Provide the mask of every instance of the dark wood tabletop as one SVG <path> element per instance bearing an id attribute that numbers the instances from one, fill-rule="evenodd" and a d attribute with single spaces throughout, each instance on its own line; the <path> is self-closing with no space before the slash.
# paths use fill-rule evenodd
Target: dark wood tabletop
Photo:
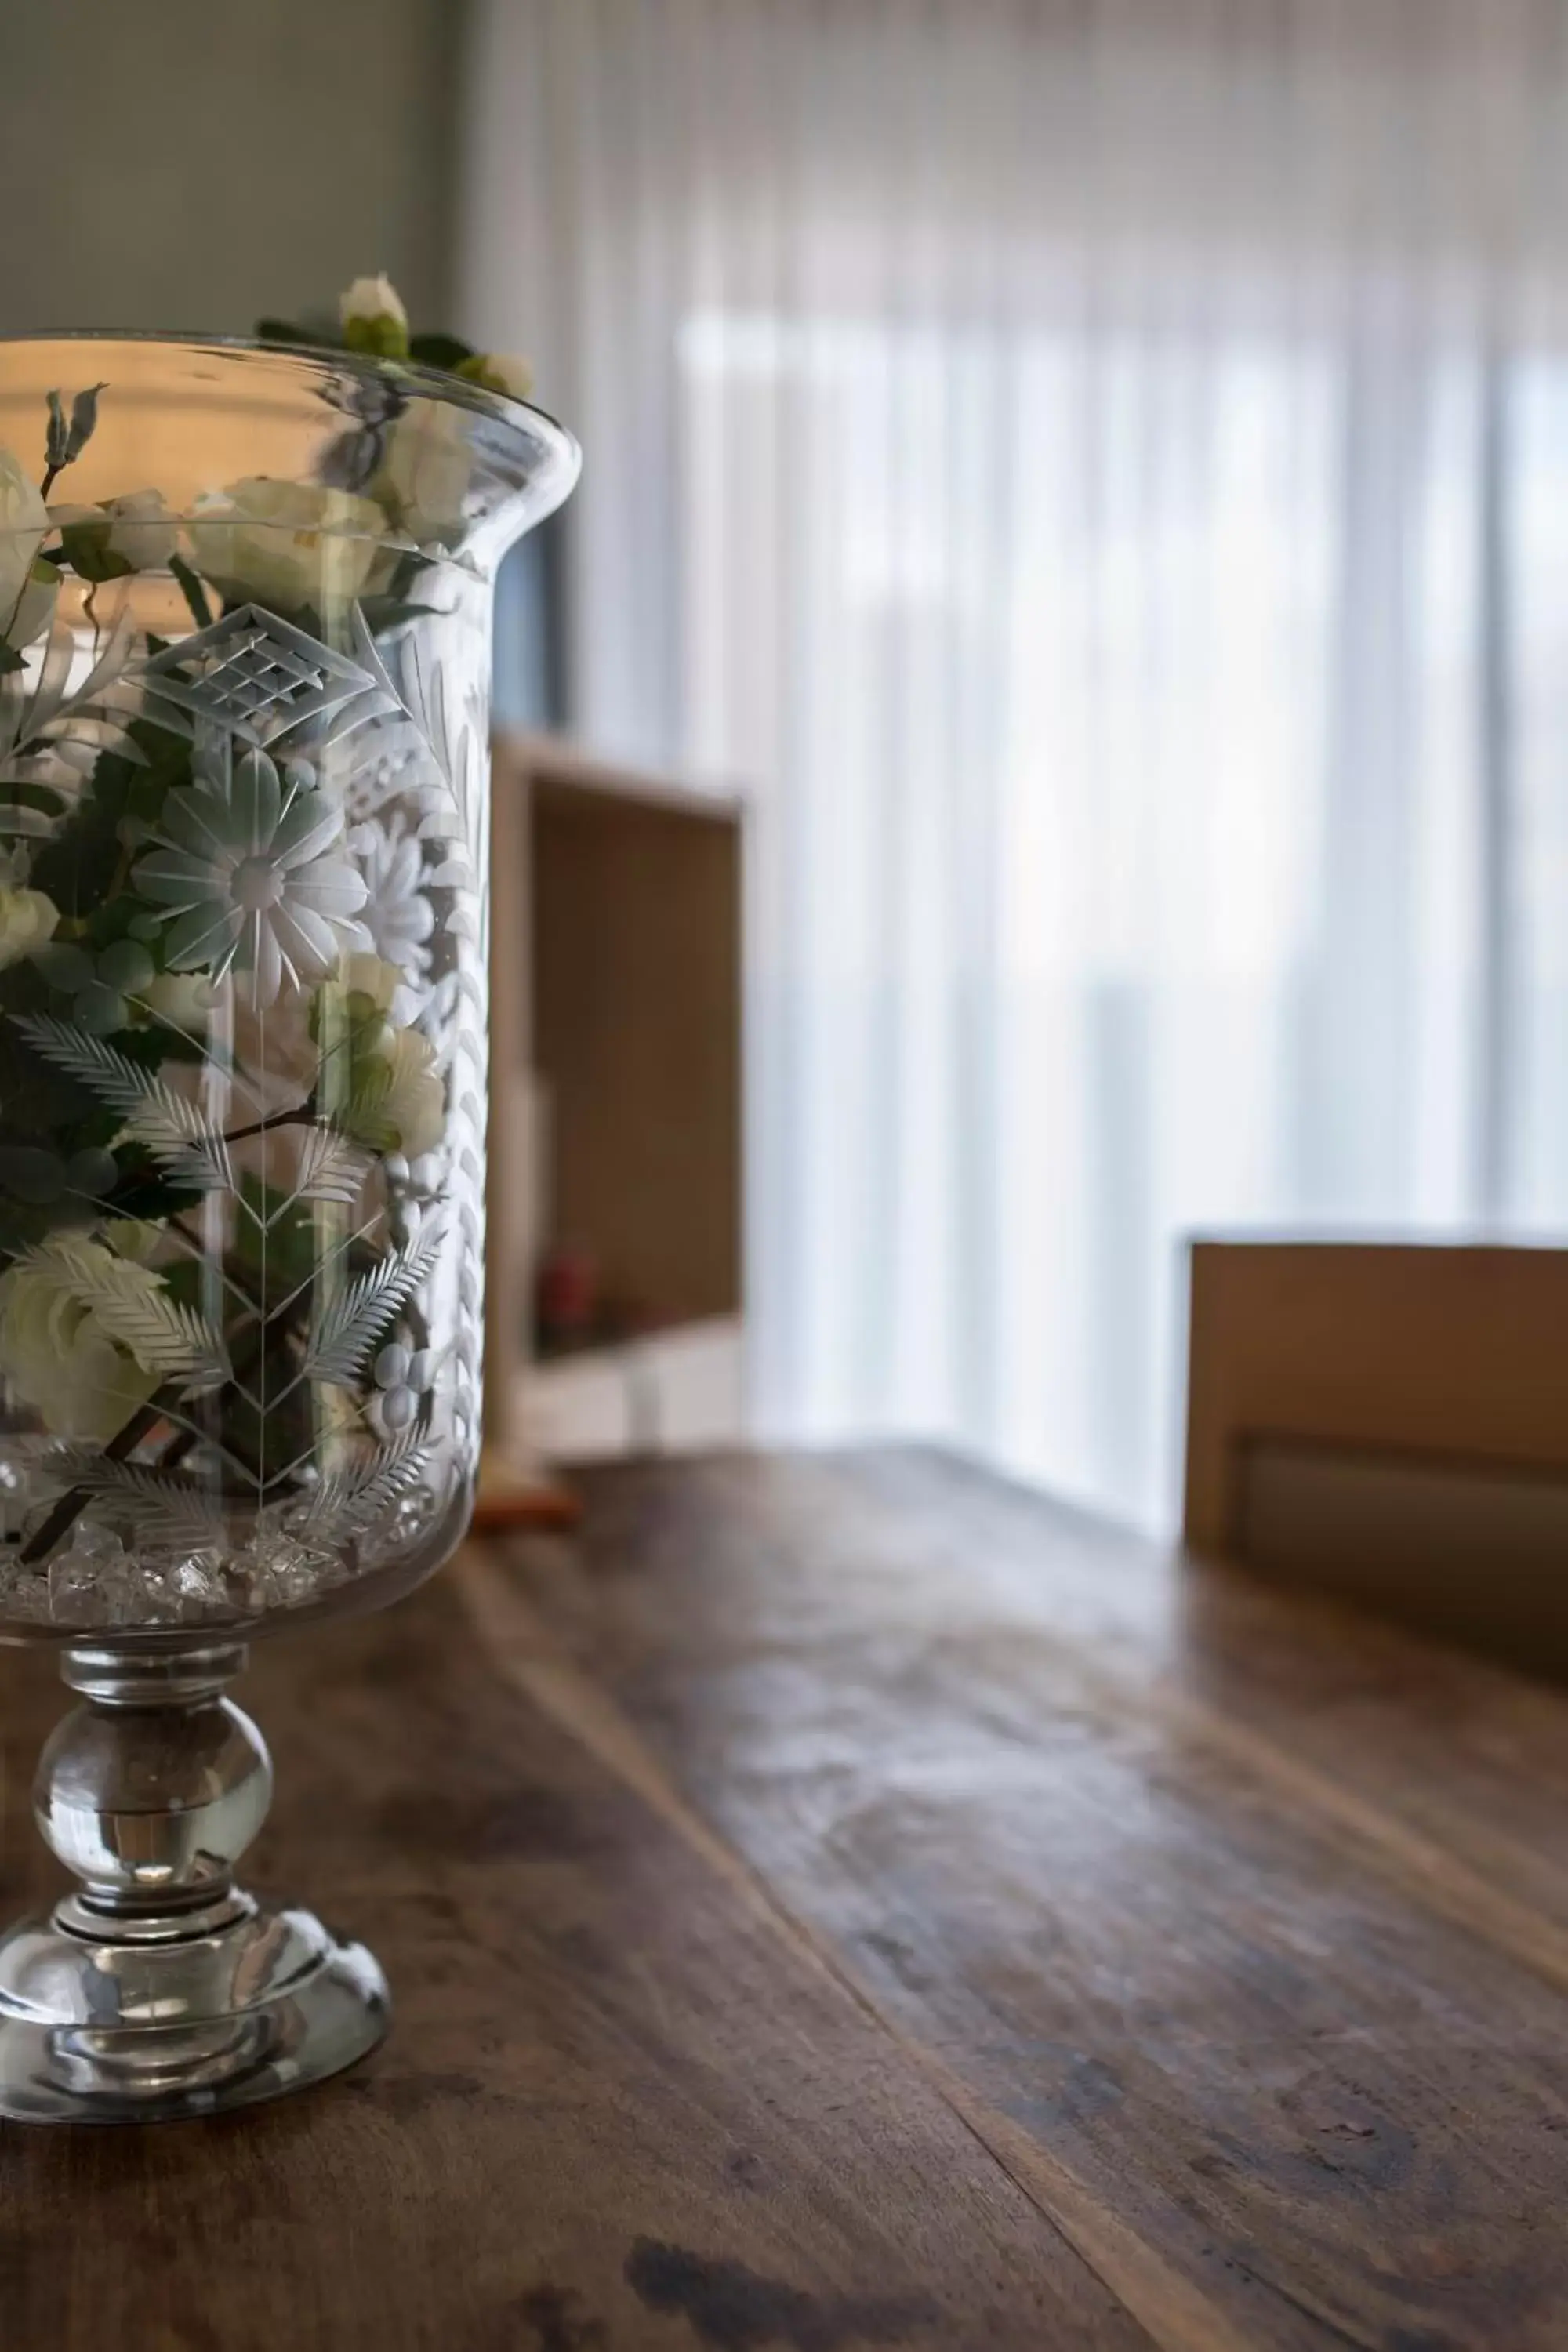
<path id="1" fill-rule="evenodd" d="M 1564 2351 L 1568 2325 L 1568 1699 L 1216 1569 L 1191 1565 L 937 1456 L 885 1454 L 668 1462 L 595 1473 L 581 1538 L 477 1545 L 421 1594 L 384 1616 L 268 1647 L 240 1691 L 274 1746 L 279 1794 L 247 1876 L 373 1943 L 399 2005 L 391 2041 L 356 2073 L 268 2108 L 146 2129 L 0 2126 L 0 2343 L 7 2352 L 313 2352 L 320 2347 L 450 2352 L 858 2352 L 858 2347 L 1018 2347 L 1018 2352 Z M 25 1801 L 36 1748 L 64 1699 L 43 1656 L 0 1659 L 5 1911 L 49 1890 Z"/>

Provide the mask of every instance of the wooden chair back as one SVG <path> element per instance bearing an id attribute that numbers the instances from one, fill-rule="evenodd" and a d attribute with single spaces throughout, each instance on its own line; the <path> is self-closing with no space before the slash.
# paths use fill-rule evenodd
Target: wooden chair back
<path id="1" fill-rule="evenodd" d="M 1204 1242 L 1192 1245 L 1184 1538 L 1192 1549 L 1230 1557 L 1280 1580 L 1312 1585 L 1511 1662 L 1568 1679 L 1568 1250 L 1516 1247 Z"/>

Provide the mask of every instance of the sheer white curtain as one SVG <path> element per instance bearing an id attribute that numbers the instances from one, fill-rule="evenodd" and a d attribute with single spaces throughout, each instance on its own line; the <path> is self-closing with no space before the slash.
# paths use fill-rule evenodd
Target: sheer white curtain
<path id="1" fill-rule="evenodd" d="M 542 392 L 580 429 L 588 456 L 572 543 L 569 634 L 576 718 L 596 744 L 752 790 L 750 1292 L 762 1426 L 811 1438 L 901 1428 L 942 1433 L 1063 1489 L 1157 1522 L 1171 1506 L 1180 1435 L 1179 1237 L 1194 1229 L 1551 1229 L 1568 1206 L 1568 5 L 1546 0 L 480 0 L 469 68 L 467 323 L 538 355 Z"/>

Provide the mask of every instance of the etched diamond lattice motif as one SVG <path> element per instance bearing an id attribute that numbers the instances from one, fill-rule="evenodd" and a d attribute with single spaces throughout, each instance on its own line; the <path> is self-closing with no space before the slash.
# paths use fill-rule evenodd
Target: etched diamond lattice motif
<path id="1" fill-rule="evenodd" d="M 147 693 L 183 714 L 216 724 L 256 748 L 296 733 L 310 723 L 335 717 L 335 734 L 397 708 L 374 674 L 276 615 L 247 604 L 225 614 L 221 620 L 149 660 L 141 673 Z"/>

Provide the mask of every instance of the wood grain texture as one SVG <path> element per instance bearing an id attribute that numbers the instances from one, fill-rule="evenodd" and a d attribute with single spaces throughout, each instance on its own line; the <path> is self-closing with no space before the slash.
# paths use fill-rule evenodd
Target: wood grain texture
<path id="1" fill-rule="evenodd" d="M 618 2352 L 621 2347 L 798 2347 L 1067 2345 L 1147 2352 L 1149 2338 L 872 2016 L 740 1882 L 490 1664 L 462 1602 L 461 1570 L 385 1618 L 270 1651 L 250 1676 L 247 1696 L 273 1741 L 280 1791 L 251 1877 L 322 1906 L 375 1945 L 400 2004 L 392 2042 L 353 2075 L 247 2116 L 142 2130 L 0 2128 L 0 2341 L 6 2352 L 112 2345 L 135 2352 L 260 2352 L 281 2344 L 466 2352 Z M 47 1661 L 10 1654 L 0 1662 L 6 1801 L 0 1896 L 11 1909 L 46 1886 L 23 1800 L 31 1758 L 59 1703 Z"/>
<path id="2" fill-rule="evenodd" d="M 494 1643 L 526 1681 L 571 1670 L 637 1746 L 636 1781 L 660 1775 L 878 2015 L 1162 2344 L 1558 2348 L 1568 2340 L 1568 2263 L 1553 2220 L 1568 2185 L 1568 1888 L 1560 1828 L 1568 1714 L 1563 1701 L 1352 1618 L 1159 1555 L 977 1475 L 926 1459 L 649 1465 L 594 1475 L 582 1564 L 539 1545 L 469 1582 Z"/>
<path id="3" fill-rule="evenodd" d="M 978 1473 L 925 1454 L 664 1462 L 592 1473 L 582 1537 L 479 1545 L 403 1609 L 259 1656 L 247 1696 L 274 1744 L 280 1792 L 252 1872 L 374 1943 L 400 2001 L 393 2040 L 359 2073 L 268 2110 L 142 2132 L 0 2127 L 0 2347 L 216 2352 L 290 2344 L 486 2352 L 855 2352 L 877 2346 L 1083 2352 L 1561 2352 L 1568 2334 L 1568 1700 L 1220 1569 L 1183 1564 Z M 45 1659 L 0 1655 L 0 1899 L 9 1911 L 47 1885 L 24 1801 L 33 1754 L 62 1701 Z"/>

